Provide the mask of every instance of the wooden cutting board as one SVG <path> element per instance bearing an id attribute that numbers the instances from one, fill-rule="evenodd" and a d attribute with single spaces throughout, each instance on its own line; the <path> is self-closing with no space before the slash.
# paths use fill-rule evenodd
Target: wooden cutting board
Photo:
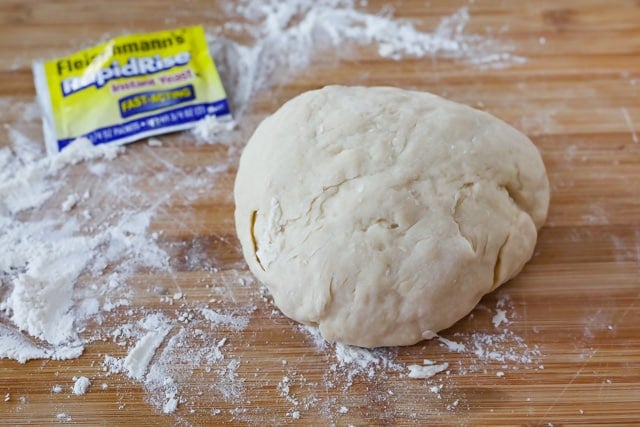
<path id="1" fill-rule="evenodd" d="M 247 284 L 229 290 L 235 304 L 252 306 L 247 327 L 238 332 L 224 326 L 212 332 L 211 340 L 190 343 L 194 348 L 215 345 L 215 338 L 227 337 L 223 362 L 193 366 L 188 360 L 176 361 L 182 399 L 174 415 L 163 415 L 153 401 L 157 394 L 122 374 L 107 375 L 102 368 L 105 354 L 124 358 L 128 349 L 108 340 L 89 343 L 82 357 L 67 361 L 35 360 L 24 364 L 0 359 L 0 425 L 52 424 L 65 421 L 88 425 L 217 425 L 222 423 L 261 425 L 297 424 L 304 425 L 568 425 L 573 424 L 640 425 L 640 2 L 632 0 L 477 1 L 407 0 L 393 2 L 394 16 L 408 19 L 429 32 L 445 17 L 466 6 L 471 17 L 464 32 L 490 35 L 491 40 L 512 46 L 512 54 L 525 59 L 498 69 L 453 59 L 417 58 L 397 61 L 380 58 L 371 46 L 344 45 L 318 54 L 307 68 L 255 97 L 236 134 L 238 147 L 261 118 L 298 93 L 330 83 L 395 86 L 427 90 L 490 112 L 527 133 L 541 150 L 551 181 L 552 198 L 548 221 L 540 234 L 535 256 L 519 276 L 481 301 L 479 308 L 441 336 L 467 345 L 464 352 L 455 352 L 435 340 L 391 351 L 392 362 L 402 366 L 428 359 L 449 363 L 449 371 L 425 381 L 405 378 L 406 369 L 378 367 L 349 381 L 344 370 L 331 371 L 336 361 L 333 348 L 322 350 L 292 322 L 277 312 L 247 271 L 234 233 L 232 189 L 237 157 L 233 144 L 196 144 L 190 135 L 163 136 L 164 146 L 155 148 L 157 157 L 169 158 L 184 172 L 234 159 L 229 169 L 218 176 L 214 191 L 194 196 L 176 194 L 153 219 L 149 232 L 157 231 L 175 261 L 175 273 L 139 272 L 126 283 L 135 291 L 129 307 L 122 307 L 105 317 L 102 325 L 88 324 L 89 331 L 106 330 L 129 319 L 131 308 L 155 309 L 174 319 L 186 308 L 215 299 L 213 288 L 231 277 L 242 277 Z M 10 126 L 21 117 L 11 104 L 31 102 L 34 97 L 30 61 L 70 52 L 108 35 L 198 24 L 212 28 L 225 22 L 224 5 L 208 1 L 1 1 L 0 5 L 0 97 L 9 100 L 0 120 Z M 118 166 L 152 178 L 167 166 L 151 160 L 151 148 L 141 142 L 130 146 Z M 71 395 L 72 377 L 82 375 L 93 381 L 87 395 Z M 177 283 L 184 295 L 170 306 L 158 289 L 174 291 Z M 83 181 L 86 170 L 82 165 L 69 169 L 70 180 Z M 491 317 L 504 308 L 509 323 L 494 327 Z M 385 6 L 380 1 L 357 7 L 375 13 Z M 0 129 L 0 147 L 11 145 L 9 133 Z M 162 194 L 163 188 L 149 188 L 149 195 Z M 51 392 L 56 383 L 64 387 L 61 393 Z M 200 256 L 201 263 L 186 262 L 192 256 Z M 232 370 L 227 362 L 240 361 Z"/>

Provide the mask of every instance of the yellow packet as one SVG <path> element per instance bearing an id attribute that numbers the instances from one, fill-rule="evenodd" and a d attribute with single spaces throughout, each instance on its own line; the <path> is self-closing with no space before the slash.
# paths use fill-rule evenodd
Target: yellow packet
<path id="1" fill-rule="evenodd" d="M 99 45 L 59 59 L 34 63 L 33 70 L 38 100 L 43 109 L 43 126 L 47 153 L 58 153 L 74 140 L 81 137 L 87 138 L 95 145 L 108 143 L 123 144 L 154 135 L 190 128 L 198 121 L 208 116 L 231 118 L 225 91 L 208 48 L 202 26 L 194 26 L 169 31 L 121 36 Z"/>

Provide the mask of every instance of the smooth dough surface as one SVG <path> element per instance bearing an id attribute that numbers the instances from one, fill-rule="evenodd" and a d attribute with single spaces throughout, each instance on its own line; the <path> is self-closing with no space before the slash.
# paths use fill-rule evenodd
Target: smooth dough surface
<path id="1" fill-rule="evenodd" d="M 281 312 L 302 323 L 318 326 L 325 339 L 364 347 L 410 345 L 454 324 L 472 310 L 481 297 L 516 275 L 533 254 L 538 230 L 546 219 L 549 201 L 549 183 L 539 151 L 527 137 L 494 116 L 431 94 L 388 87 L 354 87 L 330 86 L 294 97 L 259 125 L 243 152 L 235 182 L 236 228 L 245 258 L 252 272 L 269 288 Z"/>

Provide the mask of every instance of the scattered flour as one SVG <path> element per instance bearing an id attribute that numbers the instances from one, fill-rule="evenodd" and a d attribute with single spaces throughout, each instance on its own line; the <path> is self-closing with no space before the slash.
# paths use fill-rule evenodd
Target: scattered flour
<path id="1" fill-rule="evenodd" d="M 507 324 L 508 323 L 508 319 L 506 317 L 506 311 L 501 309 L 498 309 L 492 319 L 493 326 L 497 328 L 499 326 L 503 323 Z"/>
<path id="2" fill-rule="evenodd" d="M 288 376 L 284 376 L 277 386 L 281 396 L 283 396 L 287 401 L 297 407 L 299 403 L 297 399 L 290 394 L 290 385 L 291 381 Z"/>
<path id="3" fill-rule="evenodd" d="M 314 327 L 306 325 L 299 325 L 299 330 L 309 337 L 312 341 L 315 348 L 319 351 L 323 351 L 330 345 L 322 336 L 318 327 Z"/>
<path id="4" fill-rule="evenodd" d="M 59 413 L 56 415 L 56 419 L 61 422 L 66 422 L 66 423 L 74 421 L 73 420 L 73 418 L 69 415 L 68 414 L 63 412 L 64 413 Z"/>
<path id="5" fill-rule="evenodd" d="M 225 326 L 229 327 L 234 330 L 238 331 L 242 330 L 246 328 L 249 322 L 249 318 L 245 316 L 237 316 L 229 314 L 224 314 L 214 310 L 210 309 L 202 308 L 201 312 L 205 319 L 211 322 L 211 327 Z"/>
<path id="6" fill-rule="evenodd" d="M 45 217 L 39 220 L 36 214 L 23 219 L 17 213 L 36 208 L 63 189 L 67 167 L 82 162 L 111 161 L 124 152 L 124 147 L 106 146 L 93 147 L 87 140 L 80 139 L 71 144 L 68 150 L 55 157 L 47 157 L 25 163 L 20 159 L 32 157 L 16 155 L 0 173 L 0 246 L 6 249 L 0 258 L 1 283 L 6 284 L 0 304 L 0 312 L 16 326 L 15 331 L 7 325 L 0 326 L 0 357 L 10 357 L 23 362 L 35 358 L 74 358 L 82 354 L 83 344 L 77 333 L 79 329 L 77 314 L 88 315 L 89 307 L 80 297 L 75 288 L 82 273 L 87 272 L 98 276 L 109 264 L 114 268 L 112 273 L 96 281 L 113 283 L 123 273 L 129 273 L 139 267 L 166 265 L 166 254 L 148 244 L 144 234 L 148 225 L 151 212 L 114 211 L 110 215 L 115 221 L 104 222 L 96 229 L 83 229 L 87 220 L 73 216 Z M 63 203 L 63 211 L 77 202 L 78 196 L 74 195 Z M 24 140 L 14 141 L 13 152 L 22 153 Z M 20 331 L 40 340 L 37 344 Z"/>
<path id="7" fill-rule="evenodd" d="M 355 371 L 364 371 L 369 367 L 373 365 L 380 365 L 381 363 L 386 361 L 386 359 L 381 358 L 372 351 L 368 349 L 337 343 L 335 345 L 335 352 L 336 358 L 340 367 L 350 366 Z"/>
<path id="8" fill-rule="evenodd" d="M 298 327 L 299 329 L 311 338 L 318 352 L 331 352 L 336 361 L 330 368 L 334 372 L 340 372 L 344 374 L 347 380 L 346 385 L 350 386 L 354 377 L 362 375 L 372 379 L 387 372 L 401 372 L 404 368 L 401 364 L 395 361 L 395 356 L 397 353 L 397 348 L 383 348 L 369 349 L 337 343 L 331 344 L 325 341 L 322 337 L 318 328 L 304 325 Z"/>
<path id="9" fill-rule="evenodd" d="M 498 334 L 491 334 L 478 332 L 471 335 L 471 342 L 473 345 L 473 353 L 481 360 L 488 360 L 500 362 L 512 362 L 524 365 L 534 364 L 539 358 L 541 354 L 537 346 L 530 347 L 525 343 L 524 339 L 513 332 L 509 330 L 505 330 Z"/>
<path id="10" fill-rule="evenodd" d="M 73 394 L 76 395 L 84 395 L 88 390 L 91 384 L 90 380 L 86 377 L 82 376 L 79 377 L 74 379 L 75 382 L 72 388 Z"/>
<path id="11" fill-rule="evenodd" d="M 215 384 L 206 386 L 207 393 L 220 396 L 223 400 L 242 402 L 244 393 L 243 380 L 237 376 L 236 371 L 240 364 L 239 360 L 233 358 L 225 363 L 223 348 L 227 342 L 226 336 L 212 342 L 210 332 L 201 329 L 210 325 L 210 320 L 194 318 L 189 324 L 182 327 L 166 341 L 164 349 L 158 351 L 171 329 L 177 327 L 178 323 L 159 314 L 153 314 L 131 324 L 125 324 L 113 335 L 117 342 L 125 343 L 134 338 L 136 343 L 125 358 L 121 359 L 108 355 L 104 356 L 103 371 L 108 375 L 124 372 L 133 380 L 141 382 L 148 393 L 148 401 L 164 413 L 173 413 L 184 400 L 181 396 L 181 388 L 185 386 L 192 390 L 200 385 L 191 379 L 197 370 L 203 369 L 208 373 L 217 376 Z M 230 329 L 231 333 L 240 333 L 242 330 Z"/>
<path id="12" fill-rule="evenodd" d="M 238 124 L 233 120 L 227 120 L 218 118 L 215 116 L 207 116 L 195 124 L 197 125 L 190 131 L 199 139 L 206 142 L 210 142 L 215 140 L 216 135 L 222 132 L 228 132 L 234 130 Z"/>
<path id="13" fill-rule="evenodd" d="M 376 370 L 393 371 L 401 371 L 403 366 L 395 361 L 395 354 L 398 349 L 373 349 L 373 350 L 336 343 L 335 346 L 335 356 L 338 362 L 338 367 L 346 370 L 349 381 L 356 375 L 365 373 L 369 378 L 373 378 L 376 374 Z"/>
<path id="14" fill-rule="evenodd" d="M 433 377 L 435 375 L 448 369 L 449 365 L 447 362 L 441 364 L 429 365 L 417 365 L 413 364 L 406 367 L 409 369 L 409 373 L 406 375 L 410 378 L 415 378 L 424 379 Z"/>
<path id="15" fill-rule="evenodd" d="M 133 349 L 128 354 L 123 363 L 123 368 L 126 369 L 128 376 L 137 380 L 142 380 L 147 371 L 151 359 L 171 329 L 171 326 L 164 326 L 154 330 L 151 330 L 138 341 Z"/>
<path id="16" fill-rule="evenodd" d="M 23 270 L 14 275 L 12 291 L 0 307 L 4 311 L 10 313 L 10 320 L 31 335 L 54 345 L 59 345 L 71 342 L 77 347 L 77 336 L 74 329 L 73 294 L 75 282 L 89 261 L 93 250 L 97 244 L 88 239 L 70 237 L 60 244 L 55 235 L 44 237 L 37 241 L 31 240 L 27 234 L 22 235 L 24 240 L 20 240 L 20 230 L 15 230 L 19 232 L 8 236 L 16 245 L 0 245 L 14 252 L 9 269 L 19 267 Z M 17 252 L 28 248 L 31 249 L 23 253 Z"/>
<path id="17" fill-rule="evenodd" d="M 11 328 L 0 323 L 0 357 L 13 359 L 21 363 L 34 359 L 47 359 L 60 360 L 78 358 L 83 352 L 83 348 L 80 344 L 55 347 L 50 347 L 41 345 L 36 343 L 29 338 Z"/>
<path id="18" fill-rule="evenodd" d="M 81 199 L 78 195 L 74 193 L 69 195 L 62 204 L 61 207 L 62 212 L 68 212 L 75 207 L 78 202 Z"/>
<path id="19" fill-rule="evenodd" d="M 174 413 L 177 408 L 179 401 L 177 395 L 177 391 L 172 389 L 165 392 L 165 396 L 166 400 L 163 404 L 162 409 L 162 413 L 169 414 Z"/>
<path id="20" fill-rule="evenodd" d="M 437 340 L 443 344 L 444 344 L 449 351 L 461 353 L 466 351 L 466 346 L 463 344 L 438 336 Z"/>
<path id="21" fill-rule="evenodd" d="M 443 342 L 449 351 L 459 353 L 472 353 L 481 361 L 511 362 L 526 365 L 532 365 L 540 358 L 541 354 L 537 346 L 530 347 L 525 343 L 524 339 L 510 330 L 504 329 L 500 333 L 496 334 L 477 332 L 464 337 L 465 344 L 449 340 L 439 337 L 439 341 Z"/>
<path id="22" fill-rule="evenodd" d="M 504 68 L 524 63 L 527 59 L 509 53 L 514 47 L 487 35 L 465 33 L 465 27 L 471 18 L 467 7 L 462 7 L 449 16 L 444 17 L 432 32 L 418 30 L 412 22 L 394 18 L 388 9 L 375 14 L 357 10 L 353 0 L 296 0 L 292 2 L 281 2 L 276 0 L 256 1 L 243 0 L 237 3 L 229 3 L 226 7 L 227 20 L 224 26 L 209 29 L 209 46 L 229 94 L 232 110 L 237 120 L 249 108 L 254 94 L 266 89 L 308 67 L 319 52 L 340 49 L 349 44 L 376 46 L 378 55 L 395 60 L 400 60 L 407 57 L 454 59 L 482 68 Z M 243 38 L 250 37 L 253 44 L 243 44 L 234 40 L 234 34 L 239 34 Z"/>

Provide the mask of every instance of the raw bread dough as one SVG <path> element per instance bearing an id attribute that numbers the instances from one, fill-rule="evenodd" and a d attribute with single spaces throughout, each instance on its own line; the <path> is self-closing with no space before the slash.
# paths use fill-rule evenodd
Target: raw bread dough
<path id="1" fill-rule="evenodd" d="M 451 325 L 471 311 L 482 296 L 516 275 L 533 254 L 538 229 L 545 222 L 549 201 L 549 184 L 540 154 L 528 138 L 496 117 L 427 93 L 387 87 L 352 87 L 330 86 L 295 97 L 259 125 L 242 154 L 235 184 L 236 225 L 245 258 L 252 272 L 270 288 L 277 306 L 288 316 L 307 325 L 318 325 L 325 339 L 366 347 L 413 344 Z"/>

